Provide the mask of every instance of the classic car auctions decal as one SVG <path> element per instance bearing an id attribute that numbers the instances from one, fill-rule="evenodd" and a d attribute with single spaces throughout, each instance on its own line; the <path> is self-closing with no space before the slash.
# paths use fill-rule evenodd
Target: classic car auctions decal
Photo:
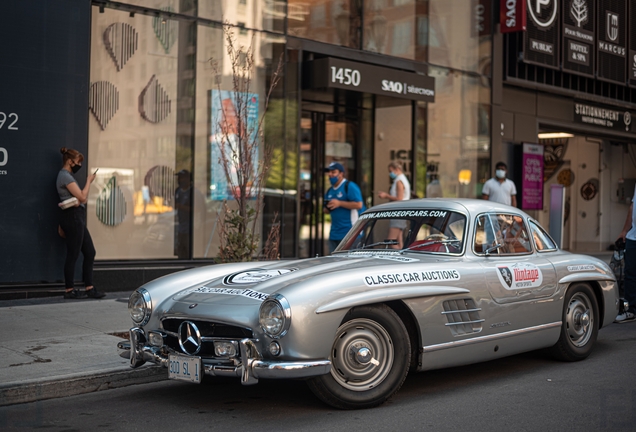
<path id="1" fill-rule="evenodd" d="M 597 270 L 596 266 L 592 265 L 574 265 L 572 266 L 567 266 L 567 270 L 571 272 L 584 271 L 595 271 Z"/>
<path id="2" fill-rule="evenodd" d="M 413 217 L 444 217 L 447 215 L 447 211 L 429 210 L 404 210 L 402 211 L 388 211 L 371 213 L 367 213 L 360 216 L 359 219 L 384 218 L 390 218 Z"/>
<path id="3" fill-rule="evenodd" d="M 459 272 L 453 268 L 449 270 L 421 271 L 411 272 L 387 272 L 370 275 L 364 277 L 364 281 L 367 286 L 371 286 L 395 284 L 423 283 L 428 282 L 434 282 L 455 281 L 460 280 L 461 277 Z"/>
<path id="4" fill-rule="evenodd" d="M 290 269 L 275 269 L 271 270 L 265 269 L 253 269 L 240 272 L 229 275 L 224 278 L 223 283 L 225 285 L 242 285 L 253 284 L 266 281 L 272 278 L 295 271 L 295 267 Z"/>
<path id="5" fill-rule="evenodd" d="M 497 275 L 504 288 L 509 289 L 518 289 L 540 287 L 543 281 L 543 276 L 541 270 L 536 265 L 529 263 L 515 263 L 511 265 L 497 265 Z"/>
<path id="6" fill-rule="evenodd" d="M 194 293 L 215 294 L 222 294 L 227 295 L 242 296 L 250 298 L 261 301 L 264 301 L 270 295 L 268 294 L 248 289 L 240 289 L 220 288 L 216 288 L 204 286 L 190 291 Z"/>

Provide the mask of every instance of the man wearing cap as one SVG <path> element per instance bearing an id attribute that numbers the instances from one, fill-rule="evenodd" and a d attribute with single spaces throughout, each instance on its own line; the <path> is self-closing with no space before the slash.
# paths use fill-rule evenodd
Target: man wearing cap
<path id="1" fill-rule="evenodd" d="M 333 252 L 340 242 L 346 235 L 358 218 L 358 214 L 363 208 L 363 201 L 361 192 L 359 187 L 353 182 L 348 181 L 344 176 L 344 167 L 339 162 L 333 162 L 324 170 L 328 173 L 331 186 L 327 191 L 324 198 L 325 212 L 331 214 L 331 228 L 329 238 L 329 245 L 330 253 Z"/>

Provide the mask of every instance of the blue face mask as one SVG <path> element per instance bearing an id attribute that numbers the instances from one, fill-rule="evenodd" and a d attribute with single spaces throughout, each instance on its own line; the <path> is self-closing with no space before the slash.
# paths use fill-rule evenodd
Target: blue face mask
<path id="1" fill-rule="evenodd" d="M 389 175 L 392 180 L 395 180 L 397 178 L 397 174 L 394 172 L 389 172 Z"/>
<path id="2" fill-rule="evenodd" d="M 329 177 L 329 180 L 332 186 L 336 186 L 335 185 L 338 181 L 338 177 Z"/>

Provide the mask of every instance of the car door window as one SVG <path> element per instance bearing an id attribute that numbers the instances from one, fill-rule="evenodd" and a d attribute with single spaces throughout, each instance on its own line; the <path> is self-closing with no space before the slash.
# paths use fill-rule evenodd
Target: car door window
<path id="1" fill-rule="evenodd" d="M 556 244 L 551 238 L 538 224 L 533 221 L 529 221 L 530 228 L 535 245 L 537 252 L 545 252 L 558 250 Z"/>
<path id="2" fill-rule="evenodd" d="M 500 255 L 527 254 L 532 252 L 531 242 L 525 225 L 522 217 L 518 215 L 506 214 L 486 214 L 478 216 L 476 222 L 475 235 L 473 247 L 474 252 L 478 254 Z"/>

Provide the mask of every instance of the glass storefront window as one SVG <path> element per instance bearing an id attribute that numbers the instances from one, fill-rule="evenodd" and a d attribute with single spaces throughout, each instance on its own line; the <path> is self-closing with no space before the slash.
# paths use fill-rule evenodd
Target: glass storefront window
<path id="1" fill-rule="evenodd" d="M 89 140 L 90 170 L 99 169 L 88 203 L 88 224 L 97 252 L 97 259 L 130 259 L 173 258 L 177 256 L 179 228 L 176 206 L 180 198 L 175 195 L 179 182 L 177 159 L 180 153 L 178 144 L 177 101 L 179 97 L 178 73 L 183 44 L 188 43 L 179 31 L 183 23 L 175 20 L 162 20 L 157 17 L 106 9 L 101 13 L 93 7 L 92 22 L 89 109 Z M 180 228 L 189 230 L 189 222 Z"/>
<path id="2" fill-rule="evenodd" d="M 489 75 L 491 59 L 491 0 L 428 0 L 428 22 L 421 25 L 428 27 L 428 63 L 461 70 L 477 72 Z"/>
<path id="3" fill-rule="evenodd" d="M 359 49 L 360 45 L 361 8 L 362 0 L 288 0 L 288 35 Z"/>
<path id="4" fill-rule="evenodd" d="M 364 3 L 364 50 L 410 59 L 416 59 L 426 61 L 426 28 L 420 23 L 425 22 L 427 15 L 427 2 L 422 0 L 369 0 Z"/>
<path id="5" fill-rule="evenodd" d="M 249 29 L 264 30 L 282 33 L 284 31 L 285 9 L 285 0 L 199 0 L 198 5 L 199 17 L 233 25 Z"/>
<path id="6" fill-rule="evenodd" d="M 196 15 L 197 11 L 197 2 L 205 3 L 205 1 L 197 0 L 124 0 L 122 3 L 150 8 L 164 11 L 189 15 Z"/>
<path id="7" fill-rule="evenodd" d="M 436 78 L 436 101 L 428 104 L 427 163 L 428 184 L 426 190 L 426 197 L 460 197 L 477 198 L 481 196 L 482 185 L 487 179 L 487 171 L 483 167 L 488 165 L 490 158 L 490 88 L 488 78 L 472 76 L 444 68 L 431 67 L 428 74 Z"/>
<path id="8" fill-rule="evenodd" d="M 217 255 L 219 247 L 219 226 L 224 215 L 223 203 L 226 199 L 230 208 L 236 204 L 228 190 L 216 143 L 220 123 L 224 115 L 228 118 L 234 112 L 232 66 L 226 50 L 227 44 L 223 29 L 198 26 L 198 37 L 195 130 L 194 171 L 194 189 L 200 193 L 202 199 L 193 203 L 194 220 L 193 253 L 194 258 L 209 258 Z M 237 46 L 249 47 L 253 43 L 255 64 L 249 92 L 253 94 L 254 110 L 252 120 L 256 121 L 264 115 L 266 94 L 272 73 L 276 68 L 285 42 L 284 37 L 249 31 L 243 31 L 239 28 L 232 27 Z M 283 88 L 282 80 L 274 90 L 270 99 L 268 112 L 263 124 L 263 135 L 272 147 L 274 156 L 270 182 L 265 189 L 266 200 L 259 224 L 269 228 L 274 213 L 278 213 L 280 222 L 283 175 L 278 168 L 284 142 L 283 125 L 284 117 Z M 213 62 L 217 62 L 216 71 L 221 73 L 216 74 Z M 200 223 L 197 227 L 196 218 L 200 218 Z"/>

